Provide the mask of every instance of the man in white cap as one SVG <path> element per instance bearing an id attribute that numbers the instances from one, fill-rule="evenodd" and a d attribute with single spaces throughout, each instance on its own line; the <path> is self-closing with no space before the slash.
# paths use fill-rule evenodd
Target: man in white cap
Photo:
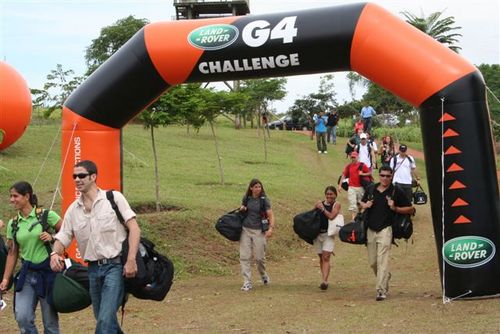
<path id="1" fill-rule="evenodd" d="M 374 154 L 374 150 L 373 146 L 369 143 L 367 134 L 365 133 L 361 133 L 360 136 L 360 143 L 355 147 L 355 151 L 359 153 L 359 159 L 358 157 L 359 162 L 363 163 L 372 171 L 372 167 L 377 168 L 377 164 L 376 159 Z"/>
<path id="2" fill-rule="evenodd" d="M 398 185 L 403 189 L 410 202 L 412 201 L 412 181 L 416 179 L 416 184 L 419 185 L 420 178 L 418 176 L 416 172 L 416 166 L 415 159 L 411 156 L 407 154 L 407 145 L 401 144 L 399 147 L 399 153 L 392 158 L 390 162 L 390 166 L 393 170 L 393 184 Z"/>

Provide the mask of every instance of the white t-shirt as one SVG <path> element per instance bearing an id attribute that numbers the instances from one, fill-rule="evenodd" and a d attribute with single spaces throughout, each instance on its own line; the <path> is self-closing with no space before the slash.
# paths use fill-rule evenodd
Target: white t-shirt
<path id="1" fill-rule="evenodd" d="M 360 144 L 359 145 L 359 161 L 363 163 L 369 168 L 371 168 L 372 163 L 371 162 L 370 153 L 368 148 L 369 144 L 364 145 Z M 373 146 L 371 149 L 373 150 Z"/>
<path id="2" fill-rule="evenodd" d="M 416 168 L 415 159 L 409 155 L 404 158 L 398 154 L 390 160 L 390 167 L 395 169 L 394 170 L 393 183 L 410 184 L 412 183 L 412 176 L 411 171 Z M 394 168 L 394 159 L 396 159 L 396 164 Z"/>

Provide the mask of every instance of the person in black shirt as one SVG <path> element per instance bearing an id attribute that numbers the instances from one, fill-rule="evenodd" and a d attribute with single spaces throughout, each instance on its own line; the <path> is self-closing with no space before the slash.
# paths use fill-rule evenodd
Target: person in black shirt
<path id="1" fill-rule="evenodd" d="M 328 279 L 330 271 L 330 258 L 334 248 L 334 237 L 328 235 L 328 230 L 329 220 L 332 220 L 336 218 L 338 214 L 341 214 L 341 204 L 336 201 L 337 197 L 337 192 L 334 186 L 328 186 L 325 190 L 325 200 L 319 201 L 315 204 L 315 208 L 321 211 L 320 218 L 321 223 L 320 228 L 320 233 L 314 241 L 314 245 L 317 251 L 323 281 L 320 285 L 320 290 L 326 290 L 328 287 Z"/>
<path id="2" fill-rule="evenodd" d="M 336 145 L 336 128 L 338 124 L 339 119 L 339 115 L 337 110 L 332 108 L 332 109 L 327 115 L 327 125 L 326 123 L 327 129 L 327 142 L 329 143 L 331 138 L 332 143 Z"/>
<path id="3" fill-rule="evenodd" d="M 392 242 L 392 221 L 395 213 L 406 214 L 412 214 L 414 209 L 411 203 L 405 195 L 403 190 L 396 186 L 392 185 L 392 180 L 393 172 L 390 166 L 384 165 L 379 170 L 379 174 L 380 182 L 373 185 L 366 191 L 361 201 L 361 205 L 362 209 L 367 211 L 365 221 L 368 227 L 367 236 L 367 247 L 369 263 L 376 276 L 377 301 L 382 301 L 386 299 L 391 275 L 389 268 L 389 254 Z"/>

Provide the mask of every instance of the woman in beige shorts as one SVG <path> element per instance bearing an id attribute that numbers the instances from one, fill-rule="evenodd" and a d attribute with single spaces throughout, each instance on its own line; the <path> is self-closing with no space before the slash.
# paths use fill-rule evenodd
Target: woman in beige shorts
<path id="1" fill-rule="evenodd" d="M 336 218 L 341 211 L 341 204 L 336 201 L 337 195 L 337 189 L 333 186 L 328 186 L 325 190 L 325 199 L 316 203 L 315 208 L 321 211 L 320 218 L 321 220 L 320 233 L 314 241 L 315 248 L 319 257 L 319 261 L 322 277 L 322 282 L 320 285 L 320 290 L 327 290 L 328 286 L 328 279 L 330 271 L 330 258 L 334 248 L 334 236 L 328 236 L 328 221 Z"/>

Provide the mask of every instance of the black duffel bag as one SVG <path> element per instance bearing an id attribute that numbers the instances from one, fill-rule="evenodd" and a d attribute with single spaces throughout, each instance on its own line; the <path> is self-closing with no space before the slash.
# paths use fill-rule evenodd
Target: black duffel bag
<path id="1" fill-rule="evenodd" d="M 356 244 L 366 244 L 367 240 L 367 228 L 365 225 L 365 214 L 358 213 L 353 222 L 346 224 L 340 228 L 339 235 L 340 240 L 347 243 Z"/>
<path id="2" fill-rule="evenodd" d="M 413 203 L 416 205 L 423 205 L 427 203 L 427 195 L 424 191 L 422 187 L 419 184 L 416 189 L 413 193 Z"/>
<path id="3" fill-rule="evenodd" d="M 223 236 L 228 239 L 232 241 L 239 241 L 241 236 L 242 228 L 242 223 L 244 216 L 238 209 L 236 209 L 225 214 L 218 219 L 215 225 L 216 230 Z"/>
<path id="4" fill-rule="evenodd" d="M 304 212 L 297 215 L 293 219 L 293 227 L 294 231 L 298 236 L 309 244 L 313 244 L 314 239 L 319 235 L 321 222 L 320 218 L 320 214 L 319 210 L 315 209 L 310 211 Z"/>

